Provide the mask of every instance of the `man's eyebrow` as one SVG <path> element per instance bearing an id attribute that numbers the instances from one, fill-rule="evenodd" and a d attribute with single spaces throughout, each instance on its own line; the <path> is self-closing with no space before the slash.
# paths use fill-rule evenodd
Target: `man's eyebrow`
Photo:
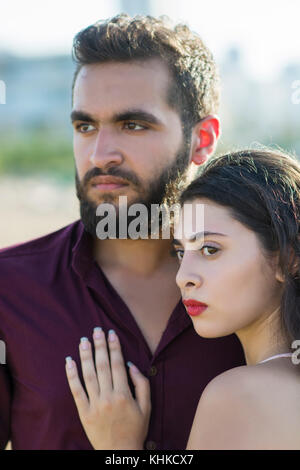
<path id="1" fill-rule="evenodd" d="M 162 122 L 155 116 L 151 113 L 138 109 L 129 109 L 113 115 L 112 120 L 115 123 L 125 121 L 140 121 L 147 122 L 150 124 L 158 125 L 162 125 Z M 78 110 L 73 110 L 70 116 L 71 118 L 71 122 L 78 121 L 82 121 L 87 122 L 94 123 L 97 121 L 93 116 L 86 112 Z"/>
<path id="2" fill-rule="evenodd" d="M 78 121 L 82 121 L 95 123 L 96 121 L 91 115 L 85 112 L 78 110 L 74 110 L 71 112 L 70 119 L 71 117 L 71 122 Z"/>
<path id="3" fill-rule="evenodd" d="M 112 118 L 112 122 L 133 121 L 142 121 L 147 122 L 151 124 L 161 125 L 162 123 L 157 117 L 152 114 L 142 110 L 138 109 L 129 109 L 116 114 Z M 78 121 L 91 122 L 95 123 L 96 119 L 90 114 L 84 111 L 74 109 L 71 113 L 71 122 Z"/>
<path id="4" fill-rule="evenodd" d="M 199 232 L 195 234 L 193 234 L 190 238 L 186 239 L 190 242 L 193 242 L 200 238 L 203 238 L 207 236 L 224 236 L 226 237 L 227 235 L 221 233 L 208 231 L 203 231 L 205 232 Z M 171 244 L 183 246 L 182 245 L 182 244 L 179 240 L 175 239 L 173 239 Z"/>
<path id="5" fill-rule="evenodd" d="M 162 123 L 158 118 L 151 113 L 138 109 L 130 109 L 123 112 L 117 113 L 119 114 L 114 115 L 113 120 L 114 122 L 129 121 L 134 120 L 147 122 L 151 124 L 161 125 Z"/>

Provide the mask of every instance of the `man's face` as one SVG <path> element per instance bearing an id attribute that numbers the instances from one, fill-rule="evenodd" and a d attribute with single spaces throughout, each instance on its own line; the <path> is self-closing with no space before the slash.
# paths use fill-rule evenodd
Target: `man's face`
<path id="1" fill-rule="evenodd" d="M 74 152 L 76 168 L 76 188 L 81 207 L 81 217 L 86 229 L 94 236 L 97 223 L 99 219 L 96 215 L 96 207 L 102 203 L 113 203 L 118 213 L 119 196 L 127 196 L 127 205 L 142 203 L 148 207 L 152 204 L 161 204 L 166 194 L 166 189 L 186 175 L 190 158 L 189 144 L 184 143 L 182 125 L 179 114 L 168 106 L 167 95 L 170 84 L 170 76 L 167 67 L 158 59 L 140 62 L 95 64 L 84 66 L 78 74 L 74 89 L 72 118 L 74 130 Z M 108 175 L 119 179 L 114 181 L 108 181 Z"/>

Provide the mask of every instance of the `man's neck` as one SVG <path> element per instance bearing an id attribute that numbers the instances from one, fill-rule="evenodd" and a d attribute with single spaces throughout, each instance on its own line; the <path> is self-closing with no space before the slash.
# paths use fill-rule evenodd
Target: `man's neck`
<path id="1" fill-rule="evenodd" d="M 156 271 L 166 264 L 170 262 L 174 265 L 174 258 L 170 256 L 171 244 L 171 240 L 167 239 L 152 239 L 142 240 L 120 239 L 111 239 L 101 240 L 95 239 L 93 247 L 94 258 L 101 267 L 124 269 L 129 272 L 143 276 L 150 276 Z"/>

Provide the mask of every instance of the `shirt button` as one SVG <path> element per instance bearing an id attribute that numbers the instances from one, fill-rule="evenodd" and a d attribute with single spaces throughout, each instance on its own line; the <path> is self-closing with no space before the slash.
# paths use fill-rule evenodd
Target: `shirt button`
<path id="1" fill-rule="evenodd" d="M 149 450 L 155 450 L 156 448 L 157 447 L 155 442 L 153 441 L 147 441 L 146 445 L 146 449 Z"/>
<path id="2" fill-rule="evenodd" d="M 156 366 L 152 366 L 149 371 L 149 376 L 156 376 L 158 371 L 157 372 L 157 368 Z"/>

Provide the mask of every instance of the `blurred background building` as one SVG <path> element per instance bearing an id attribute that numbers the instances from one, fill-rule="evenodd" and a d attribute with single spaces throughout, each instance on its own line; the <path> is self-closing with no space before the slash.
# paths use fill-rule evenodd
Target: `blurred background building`
<path id="1" fill-rule="evenodd" d="M 218 153 L 238 147 L 248 147 L 256 142 L 268 145 L 277 145 L 300 156 L 300 105 L 292 101 L 293 83 L 300 78 L 300 45 L 297 33 L 297 20 L 300 16 L 300 3 L 292 0 L 267 2 L 229 0 L 225 2 L 218 0 L 209 4 L 203 0 L 111 0 L 76 2 L 55 0 L 43 3 L 43 9 L 37 0 L 12 0 L 3 7 L 0 22 L 0 80 L 6 84 L 6 104 L 0 104 L 0 247 L 30 239 L 61 227 L 79 217 L 78 206 L 74 190 L 74 167 L 72 151 L 72 130 L 69 117 L 71 109 L 71 86 L 74 67 L 71 58 L 72 39 L 76 32 L 97 20 L 123 12 L 131 14 L 166 14 L 176 21 L 185 22 L 202 37 L 215 56 L 220 68 L 222 83 L 222 104 L 220 113 L 223 130 Z"/>

